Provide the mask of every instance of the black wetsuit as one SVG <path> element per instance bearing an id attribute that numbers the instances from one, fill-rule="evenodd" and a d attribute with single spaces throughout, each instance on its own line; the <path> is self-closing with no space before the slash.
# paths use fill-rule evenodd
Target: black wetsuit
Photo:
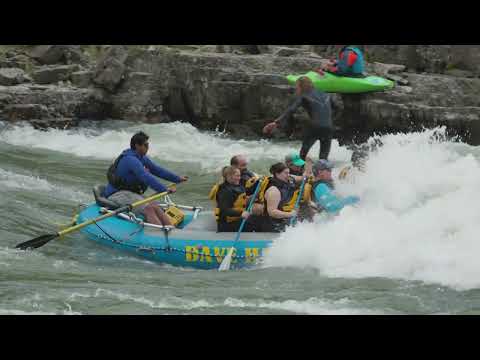
<path id="1" fill-rule="evenodd" d="M 323 159 L 327 160 L 330 153 L 333 134 L 333 127 L 331 97 L 327 94 L 313 89 L 311 92 L 300 95 L 295 100 L 280 118 L 280 126 L 287 127 L 289 121 L 293 114 L 297 111 L 300 106 L 304 107 L 310 117 L 310 121 L 303 127 L 303 142 L 300 154 L 301 158 L 305 160 L 308 153 L 318 139 L 320 142 L 320 148 L 319 159 Z"/>
<path id="2" fill-rule="evenodd" d="M 241 185 L 235 185 L 225 182 L 220 186 L 216 196 L 217 201 L 217 205 L 220 210 L 219 221 L 218 219 L 217 228 L 218 232 L 237 232 L 239 229 L 242 221 L 241 217 L 242 211 L 238 211 L 234 209 L 234 204 L 238 197 L 245 192 L 245 188 Z M 242 232 L 252 232 L 253 230 L 252 226 L 247 222 Z M 239 220 L 232 222 L 227 222 L 226 217 L 239 217 Z"/>

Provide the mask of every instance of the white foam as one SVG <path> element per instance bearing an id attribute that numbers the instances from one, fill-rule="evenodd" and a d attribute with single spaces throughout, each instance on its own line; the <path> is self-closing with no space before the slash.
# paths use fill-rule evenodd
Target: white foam
<path id="1" fill-rule="evenodd" d="M 61 185 L 53 184 L 48 181 L 37 176 L 20 174 L 5 170 L 0 169 L 0 187 L 17 190 L 26 190 L 38 192 L 44 192 L 49 193 L 53 196 L 78 202 L 86 201 L 90 200 L 90 196 L 80 191 Z"/>
<path id="2" fill-rule="evenodd" d="M 67 304 L 65 305 L 68 305 L 68 309 L 60 312 L 56 312 L 34 311 L 27 311 L 11 309 L 0 309 L 0 315 L 83 315 L 81 314 L 83 313 L 79 312 L 72 311 L 71 306 Z"/>
<path id="3" fill-rule="evenodd" d="M 349 300 L 345 299 L 333 302 L 326 301 L 316 298 L 310 298 L 304 301 L 294 300 L 287 300 L 282 302 L 249 301 L 247 302 L 240 299 L 232 298 L 227 298 L 222 302 L 210 302 L 204 299 L 196 300 L 192 300 L 176 297 L 167 297 L 161 301 L 157 301 L 141 296 L 136 296 L 106 289 L 98 289 L 92 294 L 78 293 L 74 293 L 69 296 L 70 301 L 79 298 L 95 298 L 107 296 L 115 298 L 121 301 L 132 302 L 147 306 L 153 309 L 175 309 L 186 310 L 205 309 L 229 307 L 232 308 L 243 308 L 280 310 L 298 314 L 333 315 L 366 314 L 380 314 L 380 312 L 372 310 L 355 308 Z"/>
<path id="4" fill-rule="evenodd" d="M 174 123 L 150 125 L 144 124 L 118 130 L 102 130 L 102 132 L 94 132 L 90 129 L 59 130 L 53 129 L 46 131 L 37 130 L 28 125 L 10 127 L 0 134 L 0 140 L 14 145 L 45 149 L 67 153 L 82 157 L 89 157 L 105 160 L 113 160 L 120 152 L 129 147 L 131 137 L 135 132 L 142 130 L 148 133 L 152 139 L 148 156 L 165 161 L 182 163 L 189 162 L 197 164 L 202 172 L 218 171 L 227 164 L 232 156 L 239 154 L 246 154 L 251 161 L 259 160 L 271 162 L 282 161 L 286 154 L 300 150 L 300 144 L 291 142 L 280 144 L 274 144 L 266 140 L 255 141 L 231 139 L 218 132 L 206 132 L 200 131 L 188 123 Z M 332 152 L 336 161 L 347 161 L 350 155 L 350 151 L 338 146 L 338 142 L 334 141 L 332 147 Z M 319 145 L 318 142 L 310 152 L 311 157 L 318 156 Z"/>
<path id="5" fill-rule="evenodd" d="M 11 309 L 0 309 L 0 315 L 56 315 L 56 313 L 52 312 L 32 311 L 27 311 Z"/>
<path id="6" fill-rule="evenodd" d="M 360 207 L 343 209 L 341 216 L 328 220 L 319 215 L 313 224 L 301 224 L 295 229 L 289 229 L 270 250 L 265 260 L 265 266 L 316 267 L 326 276 L 351 278 L 382 277 L 415 280 L 441 284 L 460 289 L 476 288 L 480 286 L 480 263 L 478 259 L 480 244 L 477 239 L 480 231 L 480 167 L 473 149 L 463 145 L 460 153 L 456 144 L 443 141 L 432 141 L 433 130 L 405 135 L 391 135 L 380 138 L 385 145 L 376 153 L 372 154 L 367 163 L 367 173 L 358 175 L 353 183 L 338 183 L 338 192 L 344 195 L 357 193 L 362 199 Z M 437 130 L 441 135 L 444 130 Z"/>
<path id="7" fill-rule="evenodd" d="M 329 302 L 316 298 L 310 298 L 304 301 L 292 300 L 288 300 L 281 302 L 272 301 L 270 302 L 244 302 L 244 301 L 232 298 L 228 298 L 223 305 L 234 307 L 263 308 L 291 312 L 296 314 L 319 315 L 367 315 L 382 314 L 382 312 L 368 309 L 360 309 L 353 307 L 351 303 L 346 298 L 335 302 Z"/>

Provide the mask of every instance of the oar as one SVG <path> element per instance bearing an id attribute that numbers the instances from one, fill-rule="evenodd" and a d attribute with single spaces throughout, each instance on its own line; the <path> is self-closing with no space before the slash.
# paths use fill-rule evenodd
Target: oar
<path id="1" fill-rule="evenodd" d="M 54 234 L 44 235 L 31 240 L 20 244 L 15 247 L 18 249 L 24 250 L 31 249 L 36 249 L 41 247 L 45 245 L 53 239 L 62 237 L 66 235 L 74 232 L 92 224 L 99 222 L 106 219 L 117 215 L 123 212 L 127 212 L 133 209 L 156 200 L 157 200 L 166 195 L 169 194 L 169 191 L 157 194 L 145 199 L 129 205 L 120 208 L 112 212 L 91 220 L 85 222 L 81 224 L 76 225 Z"/>
<path id="2" fill-rule="evenodd" d="M 243 219 L 238 232 L 234 241 L 234 245 L 230 248 L 226 256 L 223 260 L 219 268 L 219 271 L 228 271 L 230 268 L 231 263 L 233 254 L 233 252 L 235 249 L 235 245 L 238 241 L 239 240 L 247 219 Z M 262 183 L 261 179 L 259 179 L 258 182 L 254 195 L 253 195 L 247 210 L 250 213 L 253 207 L 254 203 L 256 199 Z"/>
<path id="3" fill-rule="evenodd" d="M 305 177 L 304 177 L 302 182 L 298 198 L 297 198 L 294 210 L 298 210 L 301 200 L 303 196 L 304 189 L 306 182 L 307 178 Z M 298 216 L 298 212 L 297 215 L 291 218 L 290 221 L 290 226 L 294 226 L 296 224 L 296 220 Z"/>

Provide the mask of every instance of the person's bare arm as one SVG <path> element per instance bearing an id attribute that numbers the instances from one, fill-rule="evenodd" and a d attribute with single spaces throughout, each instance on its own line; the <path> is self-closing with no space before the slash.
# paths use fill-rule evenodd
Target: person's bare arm
<path id="1" fill-rule="evenodd" d="M 275 187 L 271 187 L 265 194 L 265 198 L 267 202 L 267 210 L 270 217 L 277 219 L 285 219 L 293 217 L 296 213 L 295 211 L 289 212 L 285 212 L 278 209 L 279 204 L 281 199 L 281 195 L 279 190 Z"/>

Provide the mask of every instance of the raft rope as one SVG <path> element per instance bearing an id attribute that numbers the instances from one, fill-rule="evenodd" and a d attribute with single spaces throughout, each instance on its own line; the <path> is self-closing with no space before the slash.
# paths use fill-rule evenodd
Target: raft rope
<path id="1" fill-rule="evenodd" d="M 126 242 L 120 241 L 115 239 L 111 236 L 103 229 L 96 223 L 95 224 L 107 237 L 100 235 L 95 235 L 105 240 L 111 239 L 114 243 L 121 244 L 126 247 L 135 248 L 138 250 L 155 252 L 156 251 L 171 252 L 173 251 L 185 254 L 195 255 L 208 257 L 213 258 L 219 258 L 223 259 L 227 256 L 220 255 L 205 255 L 198 252 L 193 251 L 189 251 L 172 247 L 159 248 L 155 247 L 141 247 L 134 245 L 129 244 Z M 236 255 L 231 258 L 238 259 L 246 259 L 251 257 L 242 256 L 240 255 Z"/>
<path id="2" fill-rule="evenodd" d="M 100 226 L 95 220 L 94 224 L 106 235 L 115 243 L 121 244 L 122 242 L 118 240 L 117 240 L 114 238 L 109 234 L 101 227 Z"/>
<path id="3" fill-rule="evenodd" d="M 120 244 L 124 246 L 137 249 L 137 251 L 148 251 L 153 252 L 157 251 L 170 252 L 177 252 L 185 254 L 195 255 L 213 258 L 217 258 L 224 259 L 227 255 L 205 255 L 198 252 L 193 251 L 189 251 L 182 249 L 171 247 L 168 238 L 168 230 L 166 236 L 167 247 L 163 248 L 151 247 L 140 247 L 135 245 L 131 245 L 124 241 L 117 240 L 106 231 L 96 222 L 93 223 L 107 236 L 93 234 L 102 239 L 106 240 L 110 239 L 113 243 Z M 247 259 L 251 257 L 236 255 L 231 257 L 233 259 Z M 138 231 L 132 233 L 126 241 L 130 240 L 132 236 L 137 234 L 143 228 L 141 227 Z"/>

